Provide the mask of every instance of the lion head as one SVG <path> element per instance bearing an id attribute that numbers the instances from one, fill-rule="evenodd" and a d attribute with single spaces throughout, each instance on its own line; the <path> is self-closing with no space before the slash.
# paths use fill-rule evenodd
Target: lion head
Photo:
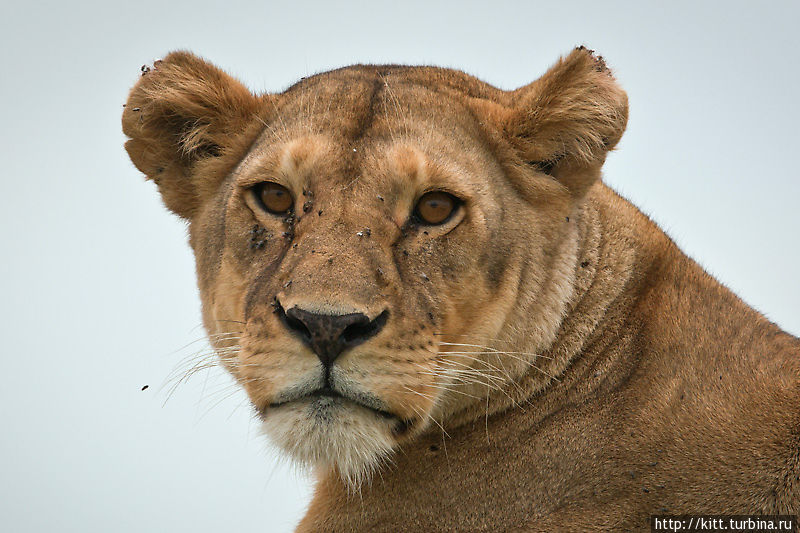
<path id="1" fill-rule="evenodd" d="M 149 69 L 131 91 L 122 118 L 132 163 L 156 183 L 167 207 L 188 221 L 206 328 L 221 361 L 246 391 L 270 438 L 299 462 L 336 469 L 345 480 L 356 484 L 404 442 L 433 427 L 480 416 L 489 395 L 513 401 L 522 375 L 541 388 L 564 368 L 565 360 L 537 358 L 553 341 L 573 292 L 578 231 L 570 219 L 597 178 L 606 155 L 620 139 L 627 121 L 627 99 L 600 58 L 579 47 L 536 81 L 515 91 L 502 91 L 458 71 L 428 67 L 357 65 L 305 78 L 281 93 L 256 95 L 214 66 L 186 52 L 172 53 Z"/>

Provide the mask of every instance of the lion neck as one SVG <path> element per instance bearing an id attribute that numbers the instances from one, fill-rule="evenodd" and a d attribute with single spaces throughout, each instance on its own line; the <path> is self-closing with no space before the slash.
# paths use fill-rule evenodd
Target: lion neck
<path id="1" fill-rule="evenodd" d="M 548 278 L 535 294 L 518 293 L 517 299 L 525 299 L 507 319 L 508 329 L 516 332 L 516 337 L 508 349 L 519 368 L 521 354 L 527 354 L 525 364 L 517 376 L 501 387 L 484 388 L 480 401 L 469 402 L 439 422 L 446 430 L 513 409 L 525 408 L 538 402 L 537 398 L 551 390 L 573 397 L 591 395 L 600 386 L 610 386 L 625 376 L 605 372 L 610 368 L 618 366 L 613 359 L 622 357 L 621 344 L 609 351 L 606 345 L 611 339 L 620 344 L 630 336 L 624 331 L 642 278 L 660 249 L 669 243 L 660 231 L 652 233 L 652 224 L 635 208 L 602 184 L 597 184 L 570 216 L 571 230 L 554 257 Z M 498 355 L 490 363 L 505 370 L 510 362 Z M 526 328 L 518 327 L 525 321 L 530 325 Z M 626 216 L 620 216 L 619 209 L 627 211 Z M 479 386 L 469 393 L 480 393 Z M 524 275 L 521 283 L 513 282 L 525 287 Z"/>

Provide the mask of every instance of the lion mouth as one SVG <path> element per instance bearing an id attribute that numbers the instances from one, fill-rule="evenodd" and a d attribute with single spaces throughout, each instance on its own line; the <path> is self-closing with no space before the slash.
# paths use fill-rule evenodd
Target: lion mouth
<path id="1" fill-rule="evenodd" d="M 354 398 L 343 394 L 328 386 L 324 386 L 309 393 L 298 395 L 294 397 L 286 398 L 280 401 L 269 404 L 268 408 L 276 408 L 300 401 L 315 398 L 330 398 L 352 403 L 369 410 L 385 418 L 399 418 L 396 415 L 377 406 L 378 402 L 371 398 L 365 400 L 364 398 Z"/>
<path id="2" fill-rule="evenodd" d="M 353 404 L 372 412 L 384 419 L 394 421 L 393 433 L 398 436 L 407 432 L 413 424 L 413 420 L 407 420 L 393 413 L 382 408 L 382 402 L 371 396 L 362 395 L 355 397 L 343 394 L 329 386 L 324 386 L 309 393 L 297 395 L 293 397 L 285 398 L 277 402 L 270 403 L 261 413 L 262 417 L 266 416 L 267 410 L 278 408 L 299 402 L 306 401 L 328 403 L 329 401 Z M 324 401 L 328 398 L 328 402 Z"/>

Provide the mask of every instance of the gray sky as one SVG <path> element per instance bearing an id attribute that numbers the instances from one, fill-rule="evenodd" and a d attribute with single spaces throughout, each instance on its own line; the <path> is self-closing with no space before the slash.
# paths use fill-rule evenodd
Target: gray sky
<path id="1" fill-rule="evenodd" d="M 0 20 L 0 146 L 3 168 L 0 191 L 3 370 L 0 376 L 0 530 L 18 532 L 291 531 L 310 498 L 310 481 L 277 460 L 251 422 L 244 398 L 219 371 L 201 374 L 178 388 L 167 403 L 161 387 L 179 362 L 203 347 L 193 263 L 182 223 L 164 210 L 154 188 L 128 162 L 120 129 L 121 106 L 142 65 L 181 47 L 202 54 L 258 91 L 283 89 L 301 76 L 356 62 L 431 64 L 460 68 L 502 88 L 513 88 L 537 78 L 559 56 L 581 42 L 603 54 L 629 95 L 631 110 L 627 134 L 605 166 L 606 181 L 662 225 L 683 249 L 747 301 L 793 334 L 800 334 L 800 284 L 797 280 L 800 181 L 797 168 L 799 72 L 796 31 L 800 2 L 666 2 L 648 8 L 649 2 L 236 2 L 138 2 L 34 2 L 5 5 Z"/>

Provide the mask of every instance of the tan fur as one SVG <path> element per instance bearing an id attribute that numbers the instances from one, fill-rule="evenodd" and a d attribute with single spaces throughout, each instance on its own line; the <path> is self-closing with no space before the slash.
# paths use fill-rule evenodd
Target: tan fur
<path id="1" fill-rule="evenodd" d="M 167 206 L 189 221 L 206 328 L 223 362 L 247 391 L 268 435 L 291 457 L 314 468 L 319 479 L 314 499 L 297 531 L 524 531 L 649 529 L 648 516 L 665 513 L 798 513 L 799 342 L 743 303 L 687 257 L 652 222 L 600 182 L 600 167 L 625 130 L 628 103 L 602 59 L 579 47 L 538 80 L 513 92 L 501 91 L 458 71 L 428 67 L 354 66 L 307 78 L 280 94 L 255 96 L 215 67 L 187 53 L 169 54 L 133 88 L 122 121 L 131 160 L 158 185 Z M 388 310 L 388 321 L 377 336 L 343 354 L 332 367 L 331 378 L 347 400 L 304 396 L 322 385 L 320 360 L 275 316 L 277 304 L 323 313 L 362 313 L 373 319 Z M 431 190 L 445 190 L 463 200 L 463 209 L 441 226 L 422 226 L 409 218 L 418 197 Z M 284 218 L 261 211 L 249 188 L 265 180 L 281 183 L 295 196 L 294 216 Z"/>

